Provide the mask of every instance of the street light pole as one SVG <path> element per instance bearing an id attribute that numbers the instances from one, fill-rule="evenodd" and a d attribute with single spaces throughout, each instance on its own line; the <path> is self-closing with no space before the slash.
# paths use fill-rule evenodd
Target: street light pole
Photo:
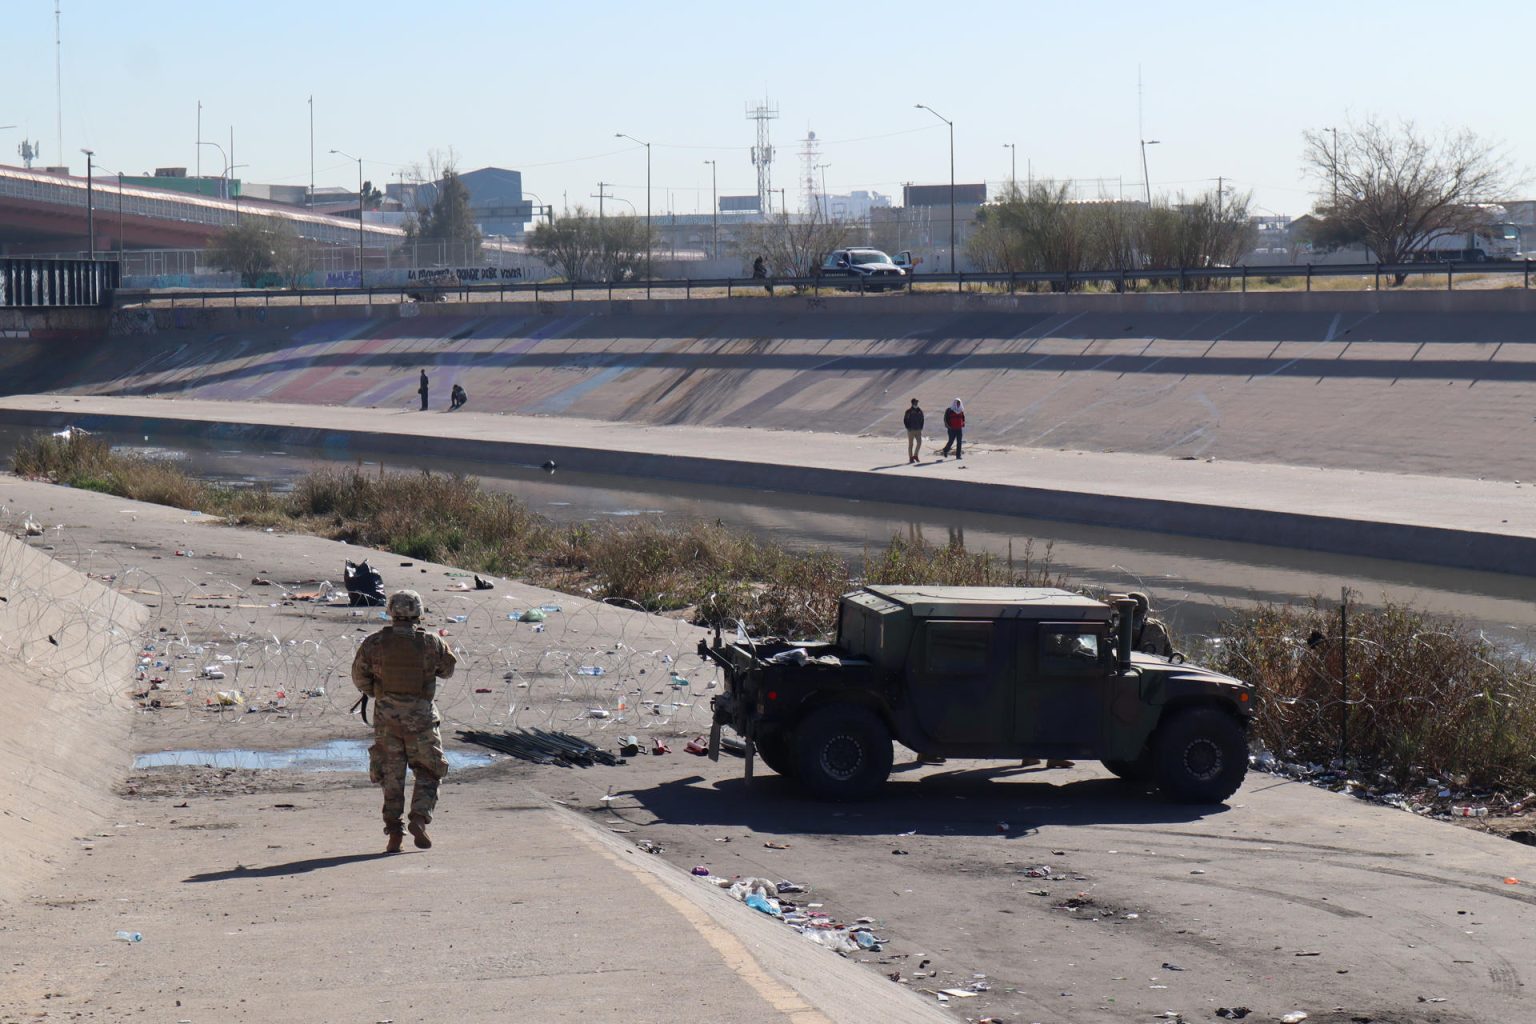
<path id="1" fill-rule="evenodd" d="M 1146 146 L 1159 144 L 1159 140 L 1148 140 L 1142 139 L 1140 142 L 1143 167 L 1145 195 L 1147 204 L 1150 209 L 1152 201 L 1149 176 L 1147 168 Z"/>
<path id="2" fill-rule="evenodd" d="M 93 205 L 93 159 L 94 151 L 90 149 L 82 149 L 81 152 L 88 158 L 87 179 L 87 205 L 88 235 L 90 254 L 90 259 L 95 260 L 94 210 Z"/>
<path id="3" fill-rule="evenodd" d="M 711 259 L 718 259 L 718 210 L 717 187 L 717 174 L 716 159 L 703 161 L 711 166 L 712 224 L 712 234 Z"/>
<path id="4" fill-rule="evenodd" d="M 646 204 L 647 208 L 646 221 L 646 271 L 647 281 L 646 294 L 650 296 L 650 283 L 653 278 L 652 265 L 652 237 L 651 230 L 652 218 L 651 195 L 651 145 L 625 133 L 615 133 L 615 137 L 626 138 L 645 147 L 646 155 Z"/>
<path id="5" fill-rule="evenodd" d="M 358 163 L 358 183 L 359 256 L 359 286 L 364 287 L 364 223 L 363 219 L 364 207 L 363 184 L 363 163 L 362 158 L 353 156 L 338 149 L 330 149 L 331 154 L 341 155 Z"/>
<path id="6" fill-rule="evenodd" d="M 954 127 L 953 121 L 949 120 L 932 108 L 922 104 L 916 104 L 917 108 L 927 110 L 946 123 L 949 130 L 950 175 L 949 197 L 950 203 L 950 272 L 953 276 L 956 272 L 956 211 L 955 198 Z"/>
<path id="7" fill-rule="evenodd" d="M 1003 146 L 1010 149 L 1011 155 L 1010 185 L 1013 191 L 1017 192 L 1016 169 L 1016 143 L 1004 143 Z"/>

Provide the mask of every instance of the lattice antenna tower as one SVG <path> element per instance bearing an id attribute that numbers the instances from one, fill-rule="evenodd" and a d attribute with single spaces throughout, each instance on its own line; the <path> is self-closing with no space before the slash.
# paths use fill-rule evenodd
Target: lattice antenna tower
<path id="1" fill-rule="evenodd" d="M 30 141 L 24 139 L 18 147 L 18 155 L 22 158 L 24 168 L 31 169 L 34 161 L 42 156 L 40 148 L 40 141 Z"/>
<path id="2" fill-rule="evenodd" d="M 759 210 L 765 213 L 770 209 L 771 195 L 771 169 L 774 153 L 770 140 L 770 121 L 779 117 L 778 104 L 766 101 L 755 107 L 748 105 L 746 112 L 747 119 L 757 121 L 756 133 L 757 141 L 751 152 L 752 160 L 757 172 Z"/>
<path id="3" fill-rule="evenodd" d="M 819 157 L 819 141 L 814 131 L 808 129 L 806 137 L 801 140 L 802 146 L 799 153 L 802 162 L 803 174 L 803 184 L 805 199 L 805 209 L 809 214 L 818 211 L 818 194 L 816 174 Z"/>

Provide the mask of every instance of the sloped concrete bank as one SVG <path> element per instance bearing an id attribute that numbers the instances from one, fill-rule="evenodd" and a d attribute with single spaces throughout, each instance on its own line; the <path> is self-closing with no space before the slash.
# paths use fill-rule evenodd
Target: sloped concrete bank
<path id="1" fill-rule="evenodd" d="M 113 820 L 114 788 L 127 773 L 131 705 L 127 698 L 145 608 L 8 534 L 0 534 L 0 687 L 6 695 L 6 712 L 0 719 L 0 832 L 0 905 L 34 891 L 38 883 L 58 870 L 60 853 L 74 838 L 92 835 Z"/>
<path id="2" fill-rule="evenodd" d="M 418 370 L 430 375 L 434 408 L 444 408 L 451 383 L 466 387 L 473 411 L 686 426 L 760 427 L 851 435 L 898 430 L 907 398 L 920 397 L 932 418 L 955 396 L 966 400 L 972 441 L 1023 447 L 1122 452 L 1512 480 L 1536 477 L 1526 446 L 1509 442 L 1528 431 L 1536 381 L 1536 290 L 1460 292 L 1074 295 L 919 295 L 461 303 L 422 306 L 121 309 L 113 312 L 110 333 L 94 339 L 12 338 L 0 350 L 0 391 L 201 398 L 396 409 L 415 406 Z"/>
<path id="3" fill-rule="evenodd" d="M 929 475 L 896 465 L 869 467 L 870 456 L 891 459 L 897 444 L 813 434 L 721 429 L 640 428 L 591 422 L 567 423 L 554 432 L 551 421 L 500 417 L 448 420 L 386 412 L 235 403 L 35 397 L 0 399 L 0 421 L 54 429 L 70 425 L 168 441 L 183 437 L 224 439 L 246 445 L 320 449 L 334 456 L 425 461 L 447 458 L 536 467 L 552 459 L 559 467 L 587 472 L 840 498 L 945 507 L 1503 573 L 1536 576 L 1536 517 L 1511 486 L 1478 482 L 1275 466 L 1174 462 L 1123 455 L 987 449 L 967 463 L 929 464 Z"/>

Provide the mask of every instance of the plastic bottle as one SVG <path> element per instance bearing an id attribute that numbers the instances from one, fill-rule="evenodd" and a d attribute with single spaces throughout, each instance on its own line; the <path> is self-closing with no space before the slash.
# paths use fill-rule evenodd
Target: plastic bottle
<path id="1" fill-rule="evenodd" d="M 115 934 L 116 939 L 130 943 L 137 943 L 142 941 L 142 933 L 135 931 L 130 931 L 118 930 Z"/>
<path id="2" fill-rule="evenodd" d="M 1452 806 L 1450 812 L 1453 817 L 1486 817 L 1488 813 L 1488 808 L 1481 806 Z"/>

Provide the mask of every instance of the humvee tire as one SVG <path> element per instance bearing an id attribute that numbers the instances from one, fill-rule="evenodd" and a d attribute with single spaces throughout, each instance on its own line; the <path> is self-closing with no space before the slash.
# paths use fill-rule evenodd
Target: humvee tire
<path id="1" fill-rule="evenodd" d="M 889 776 L 893 762 L 892 738 L 884 722 L 869 709 L 847 704 L 834 704 L 814 712 L 796 728 L 789 746 L 793 779 L 813 795 L 826 799 L 849 800 L 867 796 L 878 790 Z"/>
<path id="2" fill-rule="evenodd" d="M 787 778 L 793 776 L 794 763 L 790 738 L 787 734 L 779 733 L 755 739 L 756 753 L 769 768 L 777 774 Z"/>
<path id="3" fill-rule="evenodd" d="M 1153 740 L 1151 762 L 1157 786 L 1171 799 L 1186 803 L 1218 803 L 1232 795 L 1241 784 L 1248 766 L 1246 735 L 1240 724 L 1227 713 L 1211 707 L 1197 707 L 1177 712 L 1171 720 L 1160 726 Z"/>

